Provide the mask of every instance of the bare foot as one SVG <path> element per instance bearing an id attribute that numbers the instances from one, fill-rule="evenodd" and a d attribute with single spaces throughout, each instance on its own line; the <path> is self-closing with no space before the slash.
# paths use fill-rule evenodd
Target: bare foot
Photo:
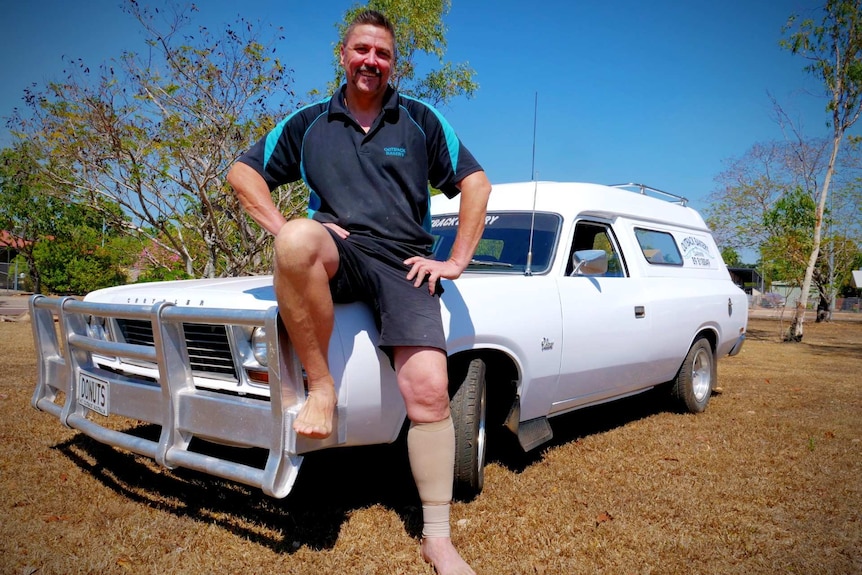
<path id="1" fill-rule="evenodd" d="M 308 382 L 308 396 L 293 424 L 294 430 L 301 435 L 316 439 L 322 439 L 327 437 L 332 433 L 334 412 L 337 404 L 337 399 L 332 378 L 328 377 L 315 383 Z"/>
<path id="2" fill-rule="evenodd" d="M 464 561 L 452 543 L 450 538 L 442 537 L 430 537 L 423 539 L 420 548 L 422 558 L 433 566 L 439 575 L 476 575 L 474 570 Z"/>

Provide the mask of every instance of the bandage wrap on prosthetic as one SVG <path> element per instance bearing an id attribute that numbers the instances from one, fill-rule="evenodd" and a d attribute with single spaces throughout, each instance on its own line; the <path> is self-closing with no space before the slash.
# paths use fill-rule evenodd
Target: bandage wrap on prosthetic
<path id="1" fill-rule="evenodd" d="M 423 508 L 423 537 L 450 537 L 449 510 L 452 494 L 454 471 L 455 439 L 453 422 L 450 416 L 438 422 L 417 424 L 411 423 L 407 436 L 409 461 Z"/>

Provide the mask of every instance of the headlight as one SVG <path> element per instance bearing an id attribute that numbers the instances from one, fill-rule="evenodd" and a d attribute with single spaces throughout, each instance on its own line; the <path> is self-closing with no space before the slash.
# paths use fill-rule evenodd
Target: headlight
<path id="1" fill-rule="evenodd" d="M 104 318 L 97 317 L 91 315 L 87 327 L 87 334 L 89 338 L 105 341 L 107 340 L 107 335 L 104 326 Z"/>
<path id="2" fill-rule="evenodd" d="M 251 339 L 252 352 L 254 357 L 260 365 L 266 367 L 268 364 L 268 350 L 266 329 L 263 326 L 254 328 Z"/>

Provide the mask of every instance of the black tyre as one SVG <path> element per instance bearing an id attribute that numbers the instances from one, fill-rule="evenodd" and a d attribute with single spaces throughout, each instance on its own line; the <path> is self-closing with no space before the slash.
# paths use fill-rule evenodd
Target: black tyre
<path id="1" fill-rule="evenodd" d="M 482 491 L 484 480 L 484 469 L 486 453 L 486 409 L 485 362 L 477 358 L 470 361 L 462 382 L 450 401 L 450 405 L 455 431 L 454 493 L 456 498 L 463 500 L 472 500 Z"/>
<path id="2" fill-rule="evenodd" d="M 700 413 L 705 410 L 709 401 L 716 380 L 715 357 L 711 345 L 705 337 L 700 337 L 695 340 L 672 383 L 671 394 L 676 405 L 680 410 L 692 413 Z"/>

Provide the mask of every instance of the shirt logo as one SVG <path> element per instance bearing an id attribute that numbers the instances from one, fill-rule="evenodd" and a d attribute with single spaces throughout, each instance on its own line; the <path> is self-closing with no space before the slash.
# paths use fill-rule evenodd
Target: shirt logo
<path id="1" fill-rule="evenodd" d="M 388 156 L 405 157 L 406 153 L 406 149 L 399 147 L 387 147 L 383 149 L 385 153 Z"/>

